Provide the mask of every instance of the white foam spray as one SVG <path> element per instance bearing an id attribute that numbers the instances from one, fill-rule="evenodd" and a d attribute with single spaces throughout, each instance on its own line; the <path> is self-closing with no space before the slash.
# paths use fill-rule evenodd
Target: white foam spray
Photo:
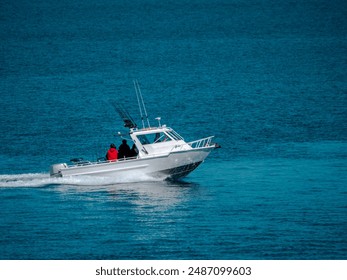
<path id="1" fill-rule="evenodd" d="M 144 174 L 136 174 L 136 176 L 130 175 L 132 176 L 108 177 L 84 176 L 60 177 L 52 177 L 47 173 L 27 173 L 25 174 L 6 174 L 0 175 L 0 188 L 28 187 L 43 187 L 51 185 L 63 185 L 86 186 L 103 186 L 119 184 L 126 183 L 145 182 L 156 181 L 162 181 L 162 178 L 154 178 Z"/>

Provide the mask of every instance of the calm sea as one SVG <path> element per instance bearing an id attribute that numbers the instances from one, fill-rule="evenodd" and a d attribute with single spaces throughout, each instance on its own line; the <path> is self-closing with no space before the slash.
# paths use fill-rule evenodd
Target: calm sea
<path id="1" fill-rule="evenodd" d="M 2 0 L 0 6 L 0 117 L 0 259 L 347 259 L 347 1 L 221 0 L 150 0 L 134 1 L 118 0 L 54 1 L 50 0 L 16 1 Z M 76 178 L 50 179 L 48 172 L 50 165 L 77 157 L 93 160 L 104 155 L 110 143 L 121 144 L 116 132 L 124 130 L 121 121 L 113 108 L 114 103 L 124 103 L 140 124 L 133 84 L 133 79 L 139 80 L 151 122 L 159 116 L 189 141 L 213 135 L 222 148 L 213 152 L 199 168 L 181 182 L 163 182 L 141 177 L 117 178 L 117 184 L 106 185 L 102 178 Z"/>

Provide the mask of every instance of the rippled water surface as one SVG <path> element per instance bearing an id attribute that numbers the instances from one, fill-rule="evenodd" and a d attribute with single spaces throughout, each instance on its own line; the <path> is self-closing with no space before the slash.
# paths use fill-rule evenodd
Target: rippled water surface
<path id="1" fill-rule="evenodd" d="M 0 259 L 346 259 L 347 245 L 347 162 L 347 111 L 347 25 L 346 18 L 347 6 L 344 1 L 207 1 L 93 1 L 20 1 L 2 1 L 0 12 L 0 90 L 1 94 L 0 129 L 1 134 L 0 157 Z M 125 130 L 113 107 L 115 103 L 125 104 L 137 122 L 141 123 L 132 82 L 134 78 L 140 81 L 151 123 L 159 116 L 189 141 L 213 135 L 222 148 L 213 152 L 202 165 L 181 182 L 165 182 L 138 175 L 116 178 L 111 182 L 105 178 L 49 178 L 49 165 L 76 157 L 94 160 L 104 155 L 110 143 L 121 144 L 116 132 Z"/>

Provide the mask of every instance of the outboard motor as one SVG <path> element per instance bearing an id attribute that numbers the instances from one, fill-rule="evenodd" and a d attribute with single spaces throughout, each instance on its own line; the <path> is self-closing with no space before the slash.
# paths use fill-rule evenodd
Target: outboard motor
<path id="1" fill-rule="evenodd" d="M 61 163 L 57 164 L 51 165 L 50 170 L 50 176 L 53 177 L 60 177 L 62 176 L 60 172 L 61 169 L 67 168 L 67 164 L 65 163 Z"/>

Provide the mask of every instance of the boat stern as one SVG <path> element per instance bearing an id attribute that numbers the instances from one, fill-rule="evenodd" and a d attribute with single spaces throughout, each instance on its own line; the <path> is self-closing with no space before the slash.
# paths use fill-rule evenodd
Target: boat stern
<path id="1" fill-rule="evenodd" d="M 50 170 L 50 176 L 53 177 L 62 177 L 61 171 L 62 169 L 66 169 L 68 167 L 66 163 L 57 163 L 59 164 L 55 164 L 51 165 Z"/>

